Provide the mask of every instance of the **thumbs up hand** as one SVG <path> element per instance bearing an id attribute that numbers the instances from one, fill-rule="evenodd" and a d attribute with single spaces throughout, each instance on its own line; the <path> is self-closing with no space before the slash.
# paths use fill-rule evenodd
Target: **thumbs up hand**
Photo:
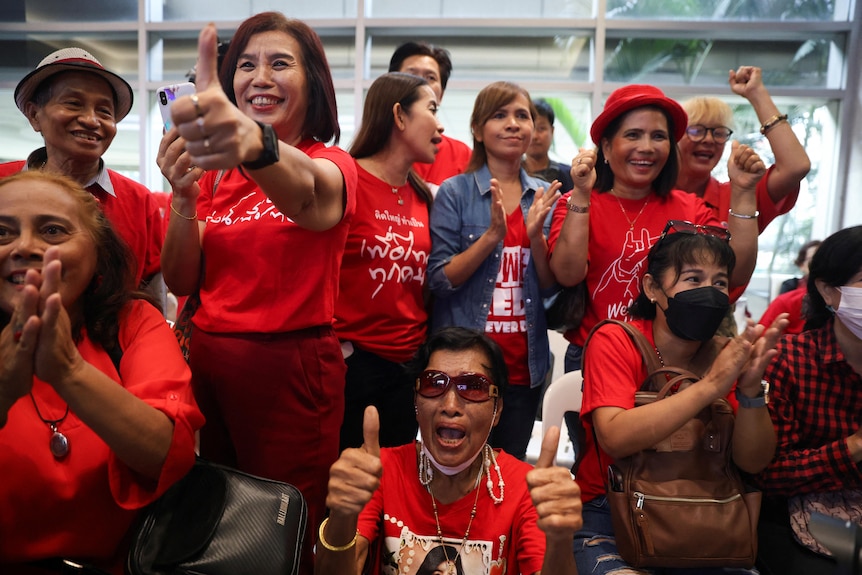
<path id="1" fill-rule="evenodd" d="M 196 69 L 196 94 L 178 99 L 171 107 L 172 119 L 185 143 L 185 148 L 195 166 L 205 169 L 227 169 L 235 167 L 243 162 L 257 159 L 263 148 L 261 129 L 254 120 L 239 110 L 228 98 L 221 86 L 218 75 L 217 29 L 211 22 L 201 30 L 198 41 L 198 59 Z"/>
<path id="2" fill-rule="evenodd" d="M 363 426 L 364 444 L 359 448 L 351 448 L 344 450 L 339 458 L 331 467 L 326 504 L 333 514 L 357 515 L 371 498 L 379 486 L 383 470 L 380 458 L 379 433 L 379 416 L 375 406 L 367 406 L 364 415 Z"/>
<path id="3" fill-rule="evenodd" d="M 538 516 L 537 525 L 546 535 L 547 539 L 555 539 L 570 544 L 573 534 L 582 527 L 580 489 L 568 470 L 562 467 L 554 466 L 560 434 L 560 430 L 557 426 L 550 428 L 543 439 L 540 454 L 534 469 L 529 472 L 526 478 L 531 497 Z"/>

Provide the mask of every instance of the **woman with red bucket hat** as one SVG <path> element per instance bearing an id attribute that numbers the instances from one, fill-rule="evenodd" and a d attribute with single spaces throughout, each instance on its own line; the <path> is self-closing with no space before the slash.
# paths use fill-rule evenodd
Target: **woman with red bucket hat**
<path id="1" fill-rule="evenodd" d="M 628 307 L 636 298 L 649 249 L 658 239 L 668 220 L 686 220 L 697 224 L 722 225 L 701 199 L 674 188 L 679 167 L 677 144 L 687 125 L 687 116 L 682 107 L 656 87 L 648 85 L 629 85 L 613 91 L 589 132 L 596 148 L 582 148 L 572 162 L 573 190 L 561 198 L 555 208 L 549 240 L 551 268 L 562 285 L 573 286 L 586 281 L 587 301 L 584 318 L 579 327 L 564 334 L 570 343 L 565 360 L 565 371 L 580 369 L 583 343 L 593 326 L 603 319 L 629 320 Z M 751 148 L 734 141 L 728 169 L 732 184 L 731 216 L 727 225 L 732 237 L 730 244 L 736 254 L 737 265 L 730 281 L 731 287 L 746 283 L 754 269 L 757 249 L 757 231 L 755 187 L 765 171 L 764 164 Z"/>

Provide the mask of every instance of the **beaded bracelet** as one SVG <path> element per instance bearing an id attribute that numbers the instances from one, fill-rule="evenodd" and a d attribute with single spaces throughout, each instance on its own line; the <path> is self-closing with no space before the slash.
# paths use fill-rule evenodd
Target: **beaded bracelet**
<path id="1" fill-rule="evenodd" d="M 334 552 L 341 552 L 351 549 L 356 543 L 360 532 L 357 530 L 352 540 L 345 545 L 337 546 L 332 545 L 325 540 L 324 533 L 325 527 L 328 523 L 329 517 L 324 519 L 319 528 L 318 536 L 318 540 L 325 549 Z"/>
<path id="2" fill-rule="evenodd" d="M 757 209 L 753 215 L 751 215 L 736 213 L 730 207 L 728 210 L 728 214 L 731 216 L 742 219 L 754 219 L 759 216 L 759 212 Z"/>
<path id="3" fill-rule="evenodd" d="M 766 122 L 762 125 L 760 129 L 760 133 L 764 135 L 772 128 L 779 123 L 783 121 L 788 121 L 788 117 L 787 113 L 782 115 L 776 115 L 772 117 Z"/>
<path id="4" fill-rule="evenodd" d="M 570 211 L 574 213 L 589 213 L 589 205 L 583 206 L 577 206 L 570 202 L 566 202 L 566 208 Z"/>

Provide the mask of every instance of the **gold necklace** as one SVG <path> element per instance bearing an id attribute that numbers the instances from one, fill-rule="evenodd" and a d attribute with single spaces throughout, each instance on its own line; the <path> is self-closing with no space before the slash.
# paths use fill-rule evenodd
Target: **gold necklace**
<path id="1" fill-rule="evenodd" d="M 454 558 L 450 559 L 444 541 L 438 513 L 438 507 L 432 491 L 430 483 L 426 486 L 431 497 L 437 532 L 437 536 L 446 559 L 447 567 L 447 575 L 457 575 L 457 561 L 465 545 L 468 540 L 471 527 L 477 512 L 477 504 L 480 491 L 479 486 L 481 480 L 484 464 L 480 467 L 474 486 L 476 493 L 469 520 L 465 533 L 460 546 Z"/>
<path id="2" fill-rule="evenodd" d="M 647 196 L 646 200 L 642 206 L 636 217 L 632 221 L 628 216 L 628 214 L 619 197 L 613 193 L 614 189 L 611 189 L 610 192 L 616 199 L 626 220 L 629 224 L 630 228 L 630 231 L 632 231 L 636 222 L 644 211 L 649 202 L 650 198 L 651 197 Z"/>

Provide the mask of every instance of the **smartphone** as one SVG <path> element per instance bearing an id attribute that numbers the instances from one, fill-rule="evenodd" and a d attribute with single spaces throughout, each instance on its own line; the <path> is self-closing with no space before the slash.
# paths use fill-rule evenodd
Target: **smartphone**
<path id="1" fill-rule="evenodd" d="M 195 85 L 190 82 L 176 84 L 160 87 L 157 91 L 157 95 L 160 111 L 166 131 L 170 129 L 172 125 L 170 110 L 171 105 L 176 99 L 180 97 L 194 94 L 196 90 Z"/>

